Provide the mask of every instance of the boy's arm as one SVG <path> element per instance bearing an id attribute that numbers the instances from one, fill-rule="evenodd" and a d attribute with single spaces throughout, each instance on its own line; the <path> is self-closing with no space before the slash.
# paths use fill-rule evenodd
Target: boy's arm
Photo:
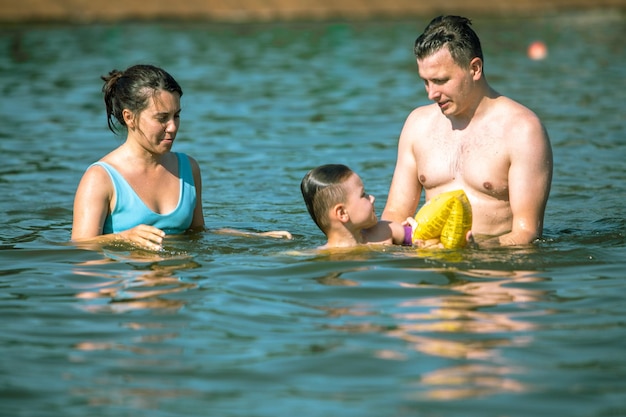
<path id="1" fill-rule="evenodd" d="M 407 246 L 412 246 L 412 239 L 413 229 L 412 224 L 408 223 L 408 219 L 401 224 L 393 221 L 389 222 L 389 227 L 391 231 L 393 244 Z M 382 222 L 387 222 L 383 220 Z"/>
<path id="2" fill-rule="evenodd" d="M 364 236 L 367 244 L 385 244 L 410 245 L 412 232 L 411 225 L 406 230 L 404 225 L 393 221 L 379 220 L 377 224 L 371 228 L 363 231 Z"/>

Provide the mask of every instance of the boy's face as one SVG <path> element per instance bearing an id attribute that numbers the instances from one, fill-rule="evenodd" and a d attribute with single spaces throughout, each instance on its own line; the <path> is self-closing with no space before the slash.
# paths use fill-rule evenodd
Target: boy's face
<path id="1" fill-rule="evenodd" d="M 375 197 L 366 193 L 364 187 L 363 182 L 357 174 L 353 173 L 343 184 L 345 190 L 347 195 L 345 207 L 350 217 L 350 222 L 359 229 L 366 229 L 372 227 L 377 224 L 378 220 L 375 211 L 374 205 Z"/>

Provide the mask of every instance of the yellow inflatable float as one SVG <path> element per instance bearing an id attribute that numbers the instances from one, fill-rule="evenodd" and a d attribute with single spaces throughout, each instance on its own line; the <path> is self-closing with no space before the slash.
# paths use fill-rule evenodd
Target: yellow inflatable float
<path id="1" fill-rule="evenodd" d="M 470 203 L 464 191 L 462 190 L 456 190 L 437 195 L 424 204 L 414 217 L 417 224 L 413 231 L 412 240 L 414 242 L 418 240 L 425 240 L 438 238 L 444 247 L 448 249 L 461 248 L 466 245 L 466 238 L 467 232 L 471 230 L 472 222 L 472 212 Z"/>

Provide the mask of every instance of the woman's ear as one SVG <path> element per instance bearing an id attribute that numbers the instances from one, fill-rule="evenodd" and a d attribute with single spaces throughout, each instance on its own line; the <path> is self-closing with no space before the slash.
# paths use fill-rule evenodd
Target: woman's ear
<path id="1" fill-rule="evenodd" d="M 135 122 L 134 113 L 127 109 L 122 110 L 122 114 L 125 124 L 127 128 L 132 130 L 135 126 Z"/>

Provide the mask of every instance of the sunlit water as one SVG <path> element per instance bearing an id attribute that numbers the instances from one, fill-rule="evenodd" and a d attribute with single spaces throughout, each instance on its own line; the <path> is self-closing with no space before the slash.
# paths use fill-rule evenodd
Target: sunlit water
<path id="1" fill-rule="evenodd" d="M 428 21 L 247 25 L 171 24 L 125 24 L 106 26 L 18 26 L 1 29 L 0 222 L 0 408 L 5 416 L 626 416 L 625 243 L 626 137 L 624 99 L 626 72 L 625 17 L 607 12 L 521 20 L 474 20 L 486 55 L 485 71 L 493 87 L 536 110 L 549 130 L 555 154 L 555 176 L 546 215 L 544 238 L 532 248 L 423 253 L 400 247 L 327 257 L 307 252 L 324 241 L 303 206 L 298 184 L 307 170 L 321 163 L 346 163 L 358 172 L 382 211 L 395 162 L 396 141 L 404 119 L 413 107 L 427 102 L 412 56 L 413 40 Z M 191 153 L 203 168 L 204 213 L 210 230 L 225 226 L 258 231 L 287 228 L 295 240 L 253 239 L 212 234 L 170 238 L 159 255 L 115 247 L 93 252 L 69 245 L 74 190 L 85 168 L 122 142 L 107 131 L 99 75 L 138 62 L 161 64 L 177 78 L 184 89 L 182 123 L 175 150 Z M 536 38 L 548 43 L 549 57 L 541 62 L 528 60 L 526 46 Z"/>

